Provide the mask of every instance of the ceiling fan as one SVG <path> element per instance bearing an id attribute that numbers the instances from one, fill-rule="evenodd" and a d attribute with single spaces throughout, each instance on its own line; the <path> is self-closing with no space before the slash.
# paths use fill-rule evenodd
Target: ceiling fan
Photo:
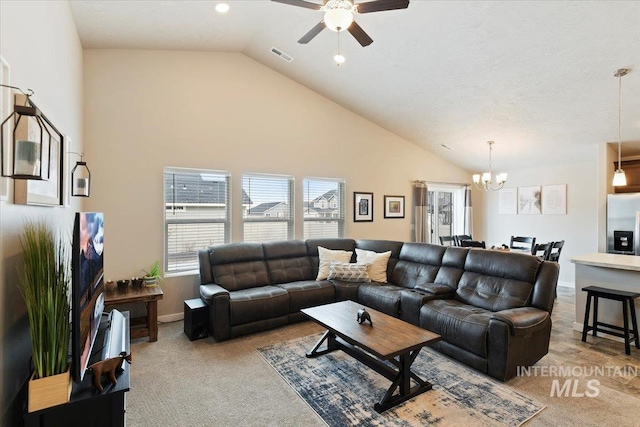
<path id="1" fill-rule="evenodd" d="M 352 0 L 323 0 L 323 4 L 318 4 L 303 0 L 271 0 L 273 1 L 286 4 L 325 12 L 324 19 L 315 26 L 298 41 L 298 43 L 305 44 L 312 40 L 317 35 L 326 27 L 334 31 L 339 32 L 346 30 L 364 47 L 370 45 L 373 41 L 367 33 L 354 21 L 353 13 L 366 13 L 407 8 L 409 4 L 409 0 L 377 0 L 362 2 L 357 4 Z"/>

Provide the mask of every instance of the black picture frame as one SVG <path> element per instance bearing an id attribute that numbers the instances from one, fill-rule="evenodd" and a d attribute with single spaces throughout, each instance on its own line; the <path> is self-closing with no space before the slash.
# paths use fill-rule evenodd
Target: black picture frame
<path id="1" fill-rule="evenodd" d="M 405 218 L 405 196 L 384 195 L 384 218 L 395 219 L 393 218 L 400 219 Z"/>
<path id="2" fill-rule="evenodd" d="M 354 222 L 373 222 L 373 192 L 354 192 Z"/>

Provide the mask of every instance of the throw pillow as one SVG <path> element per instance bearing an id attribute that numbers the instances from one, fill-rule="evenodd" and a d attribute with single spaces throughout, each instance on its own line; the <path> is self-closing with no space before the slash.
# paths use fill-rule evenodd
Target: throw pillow
<path id="1" fill-rule="evenodd" d="M 372 281 L 383 283 L 387 283 L 387 269 L 388 261 L 391 255 L 391 251 L 380 253 L 360 249 L 356 249 L 357 263 L 363 264 L 368 263 L 372 265 L 369 271 L 369 275 Z"/>
<path id="2" fill-rule="evenodd" d="M 351 259 L 353 252 L 349 251 L 337 250 L 332 250 L 324 248 L 325 247 L 318 246 L 319 260 L 319 265 L 318 274 L 316 280 L 326 280 L 329 274 L 330 270 L 330 265 L 331 261 L 343 262 L 344 263 L 349 263 Z"/>
<path id="3" fill-rule="evenodd" d="M 330 271 L 328 279 L 332 279 L 350 282 L 371 282 L 368 272 L 372 264 L 346 263 L 337 262 L 335 261 L 331 261 L 330 266 Z"/>

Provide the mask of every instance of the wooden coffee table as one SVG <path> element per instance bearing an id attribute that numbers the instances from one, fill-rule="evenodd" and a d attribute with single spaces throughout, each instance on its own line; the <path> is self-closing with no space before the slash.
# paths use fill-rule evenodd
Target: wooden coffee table
<path id="1" fill-rule="evenodd" d="M 136 287 L 129 286 L 123 290 L 116 287 L 110 288 L 105 288 L 105 308 L 122 304 L 131 303 L 144 303 L 147 311 L 146 316 L 131 319 L 130 324 L 130 337 L 133 339 L 149 336 L 149 341 L 153 342 L 157 341 L 158 332 L 157 315 L 157 301 L 163 298 L 163 292 L 160 286 L 144 286 Z"/>
<path id="2" fill-rule="evenodd" d="M 374 405 L 374 409 L 380 413 L 433 388 L 431 383 L 422 379 L 410 369 L 423 346 L 440 341 L 439 335 L 352 301 L 344 301 L 335 303 L 304 309 L 300 311 L 326 328 L 326 332 L 306 356 L 312 358 L 337 350 L 341 350 L 366 365 L 391 381 L 391 385 L 380 401 Z M 373 325 L 367 323 L 357 324 L 357 312 L 364 307 L 370 315 Z M 326 341 L 326 348 L 320 350 L 321 345 Z M 411 378 L 417 384 L 411 388 Z M 389 361 L 395 368 L 383 362 Z M 398 389 L 398 394 L 393 394 Z"/>

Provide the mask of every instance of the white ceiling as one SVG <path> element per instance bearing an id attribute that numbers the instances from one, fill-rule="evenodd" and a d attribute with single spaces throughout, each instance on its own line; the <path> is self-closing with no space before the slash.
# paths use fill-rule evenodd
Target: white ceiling
<path id="1" fill-rule="evenodd" d="M 640 1 L 439 1 L 411 0 L 408 9 L 356 15 L 356 20 L 375 42 L 364 49 L 348 33 L 340 33 L 341 50 L 348 62 L 337 68 L 331 57 L 337 52 L 338 34 L 326 29 L 305 46 L 296 41 L 323 18 L 322 12 L 261 0 L 230 0 L 231 9 L 225 16 L 214 12 L 215 1 L 69 1 L 84 48 L 168 49 L 240 52 L 325 96 L 394 133 L 471 171 L 487 169 L 487 140 L 494 140 L 494 171 L 595 159 L 594 144 L 617 140 L 618 80 L 613 75 L 618 68 L 632 68 L 631 73 L 622 79 L 622 124 L 623 156 L 640 153 Z M 290 64 L 269 52 L 273 46 L 295 58 Z M 441 150 L 439 144 L 448 144 L 454 151 Z"/>

